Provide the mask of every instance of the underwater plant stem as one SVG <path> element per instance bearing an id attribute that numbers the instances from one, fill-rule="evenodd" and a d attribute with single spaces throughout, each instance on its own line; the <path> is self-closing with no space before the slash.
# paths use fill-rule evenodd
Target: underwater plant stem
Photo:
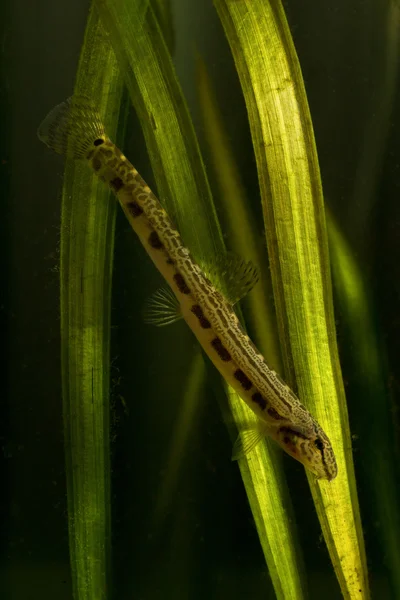
<path id="1" fill-rule="evenodd" d="M 74 161 L 66 161 L 62 201 L 60 260 L 60 297 L 63 405 L 68 511 L 69 545 L 74 600 L 107 600 L 111 591 L 110 547 L 111 534 L 110 519 L 109 410 L 109 365 L 111 282 L 115 204 L 109 201 L 107 191 L 93 179 L 84 166 Z M 115 132 L 122 92 L 122 82 L 113 53 L 106 42 L 104 29 L 93 6 L 89 14 L 74 93 L 95 97 L 111 131 Z"/>
<path id="2" fill-rule="evenodd" d="M 268 266 L 265 259 L 265 244 L 260 244 L 256 233 L 257 229 L 241 178 L 240 170 L 234 158 L 217 104 L 205 63 L 197 56 L 197 81 L 206 137 L 209 144 L 214 165 L 215 176 L 217 181 L 226 224 L 229 232 L 229 239 L 237 254 L 256 265 L 260 274 L 260 281 L 244 300 L 244 305 L 250 310 L 246 311 L 246 321 L 252 336 L 267 360 L 270 367 L 278 372 L 282 372 L 282 364 L 276 327 L 276 321 L 274 311 L 270 301 L 271 292 L 271 284 Z"/>
<path id="3" fill-rule="evenodd" d="M 122 0 L 117 4 L 112 0 L 94 0 L 98 9 L 125 78 L 125 82 L 142 127 L 154 174 L 157 184 L 158 195 L 166 204 L 169 212 L 176 220 L 176 225 L 183 236 L 190 230 L 190 248 L 196 258 L 210 258 L 224 251 L 223 239 L 198 143 L 183 94 L 177 79 L 169 52 L 151 4 L 144 10 L 142 0 Z"/>
<path id="4" fill-rule="evenodd" d="M 316 481 L 310 476 L 309 482 L 324 535 L 344 598 L 361 599 L 369 598 L 365 553 L 355 481 L 347 411 L 336 343 L 327 240 L 320 176 L 312 126 L 300 68 L 282 5 L 278 0 L 244 0 L 240 2 L 214 0 L 232 50 L 246 101 L 258 170 L 279 330 L 287 377 L 291 381 L 297 380 L 299 395 L 327 432 L 335 451 L 339 472 L 337 479 L 329 483 Z"/>
<path id="5" fill-rule="evenodd" d="M 371 94 L 369 101 L 369 118 L 366 124 L 354 180 L 353 198 L 349 206 L 348 220 L 352 231 L 353 239 L 357 240 L 359 250 L 364 254 L 367 264 L 370 263 L 370 237 L 368 233 L 372 224 L 371 215 L 374 214 L 375 204 L 380 196 L 377 192 L 377 188 L 384 158 L 391 125 L 391 119 L 399 77 L 400 49 L 400 7 L 391 1 L 384 4 L 385 10 L 384 16 L 378 17 L 385 21 L 382 25 L 378 24 L 377 30 L 383 39 L 381 44 L 376 44 L 378 51 L 372 55 L 373 66 L 378 82 L 376 86 L 376 92 Z M 379 2 L 375 8 L 382 13 L 382 6 Z"/>
<path id="6" fill-rule="evenodd" d="M 261 444 L 252 451 L 250 461 L 240 460 L 239 465 L 249 502 L 271 578 L 277 597 L 287 599 L 292 598 L 298 600 L 306 595 L 306 586 L 302 556 L 297 539 L 297 534 L 291 501 L 279 454 L 273 443 L 267 441 L 267 445 Z M 256 335 L 257 343 L 271 366 L 282 373 L 280 354 L 277 348 L 277 335 L 272 320 L 272 308 L 269 304 L 266 283 L 269 279 L 266 262 L 254 240 L 254 226 L 246 203 L 245 192 L 241 183 L 239 169 L 235 162 L 232 150 L 225 134 L 221 117 L 218 112 L 205 64 L 198 58 L 198 84 L 206 134 L 215 163 L 216 176 L 220 187 L 221 203 L 226 206 L 232 245 L 238 253 L 252 260 L 260 270 L 262 279 L 245 300 L 250 309 L 249 323 Z M 226 390 L 231 411 L 237 423 L 247 423 L 253 419 L 250 412 L 233 391 L 226 385 Z"/>

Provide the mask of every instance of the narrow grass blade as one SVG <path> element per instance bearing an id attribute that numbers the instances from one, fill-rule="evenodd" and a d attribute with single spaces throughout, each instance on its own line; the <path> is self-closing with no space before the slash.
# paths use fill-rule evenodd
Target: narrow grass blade
<path id="1" fill-rule="evenodd" d="M 282 6 L 278 0 L 245 0 L 238 2 L 214 0 L 232 50 L 247 105 L 258 170 L 280 335 L 287 374 L 292 381 L 296 378 L 300 397 L 316 417 L 330 437 L 338 460 L 339 476 L 332 482 L 316 482 L 309 476 L 310 486 L 327 545 L 344 598 L 369 598 L 365 555 L 352 458 L 347 411 L 336 345 L 327 242 L 320 177 L 311 121 L 299 65 Z"/>
<path id="2" fill-rule="evenodd" d="M 74 596 L 75 600 L 107 599 L 111 588 L 110 573 L 110 480 L 109 455 L 109 364 L 111 280 L 115 203 L 110 201 L 108 191 L 93 178 L 86 165 L 67 160 L 63 185 L 60 260 L 61 289 L 60 294 L 63 402 L 68 505 L 69 542 Z M 89 15 L 77 76 L 75 93 L 96 98 L 110 133 L 115 134 L 122 91 L 122 83 L 114 56 L 107 43 L 105 33 L 97 15 L 92 8 Z"/>
<path id="3" fill-rule="evenodd" d="M 171 433 L 171 442 L 166 461 L 166 471 L 163 477 L 159 492 L 157 494 L 157 498 L 154 509 L 154 526 L 157 528 L 168 513 L 176 487 L 186 454 L 185 449 L 187 445 L 188 438 L 196 428 L 201 410 L 202 392 L 204 387 L 206 376 L 206 368 L 200 348 L 193 358 L 191 364 L 184 388 L 183 398 L 181 400 L 181 409 L 176 423 Z"/>
<path id="4" fill-rule="evenodd" d="M 152 6 L 157 20 L 163 33 L 164 38 L 169 50 L 171 54 L 173 54 L 175 45 L 175 35 L 172 17 L 171 0 L 152 0 Z"/>
<path id="5" fill-rule="evenodd" d="M 377 92 L 368 99 L 370 104 L 368 111 L 370 118 L 366 125 L 363 142 L 359 152 L 358 166 L 355 176 L 353 198 L 352 202 L 348 208 L 348 217 L 353 233 L 354 239 L 358 239 L 359 249 L 363 239 L 368 247 L 369 237 L 365 233 L 369 228 L 369 219 L 375 208 L 375 203 L 379 197 L 377 189 L 380 174 L 384 160 L 386 146 L 391 125 L 391 120 L 399 78 L 400 48 L 400 15 L 399 6 L 389 1 L 385 6 L 385 22 L 376 26 L 384 31 L 382 37 L 383 43 L 378 45 L 372 66 L 380 76 L 375 85 Z M 377 77 L 371 73 L 371 80 Z M 368 252 L 369 248 L 365 246 L 364 251 Z"/>
<path id="6" fill-rule="evenodd" d="M 252 291 L 246 300 L 249 315 L 246 320 L 254 332 L 258 344 L 271 366 L 278 371 L 282 371 L 273 311 L 269 305 L 268 293 L 269 279 L 267 264 L 254 235 L 256 229 L 248 206 L 238 167 L 235 163 L 220 117 L 205 64 L 198 57 L 197 66 L 197 80 L 206 134 L 214 161 L 216 176 L 220 191 L 221 204 L 224 208 L 230 234 L 229 239 L 237 253 L 256 264 L 261 274 L 261 281 Z M 293 518 L 288 518 L 292 513 L 291 502 L 278 453 L 272 444 L 262 445 L 252 451 L 251 460 L 241 460 L 239 464 L 247 494 L 277 598 L 302 599 L 305 590 L 304 571 Z M 231 410 L 237 423 L 254 422 L 253 414 L 233 391 L 227 387 Z"/>
<path id="7" fill-rule="evenodd" d="M 266 439 L 264 443 L 259 444 L 251 451 L 250 455 L 238 461 L 243 481 L 258 534 L 276 596 L 278 600 L 300 600 L 307 597 L 302 556 L 297 540 L 297 535 L 291 500 L 282 467 L 280 451 L 271 440 Z M 253 413 L 232 389 L 226 386 L 230 408 L 236 423 L 247 424 L 256 423 Z"/>
<path id="8" fill-rule="evenodd" d="M 223 251 L 224 244 L 198 144 L 188 110 L 173 67 L 172 61 L 151 4 L 144 10 L 142 0 L 122 0 L 117 4 L 112 0 L 95 0 L 97 6 L 124 75 L 126 84 L 143 130 L 157 184 L 159 197 L 166 202 L 169 211 L 175 218 L 179 229 L 185 238 L 186 232 L 190 232 L 190 239 L 185 239 L 195 256 L 208 258 Z"/>
<path id="9" fill-rule="evenodd" d="M 276 327 L 275 315 L 269 303 L 269 299 L 271 292 L 271 284 L 268 266 L 266 263 L 265 246 L 258 238 L 253 216 L 247 202 L 245 190 L 241 181 L 240 172 L 233 156 L 217 105 L 205 65 L 201 58 L 197 56 L 197 75 L 198 89 L 206 136 L 211 152 L 216 180 L 218 184 L 220 201 L 228 231 L 228 239 L 234 249 L 235 253 L 256 265 L 260 274 L 260 281 L 244 301 L 244 305 L 249 308 L 247 322 L 256 342 L 268 360 L 268 364 L 278 372 L 282 372 L 282 367 Z"/>

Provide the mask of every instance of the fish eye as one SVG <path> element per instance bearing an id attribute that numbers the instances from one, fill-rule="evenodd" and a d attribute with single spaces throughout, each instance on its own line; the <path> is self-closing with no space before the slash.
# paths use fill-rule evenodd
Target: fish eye
<path id="1" fill-rule="evenodd" d="M 317 449 L 321 452 L 322 452 L 324 447 L 323 444 L 322 440 L 319 438 L 317 438 L 314 443 Z"/>
<path id="2" fill-rule="evenodd" d="M 104 143 L 104 140 L 100 138 L 97 139 L 93 142 L 94 146 L 98 146 Z"/>

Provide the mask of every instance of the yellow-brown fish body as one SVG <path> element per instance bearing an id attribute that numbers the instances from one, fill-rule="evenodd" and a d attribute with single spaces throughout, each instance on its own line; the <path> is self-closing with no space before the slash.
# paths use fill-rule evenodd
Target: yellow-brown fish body
<path id="1" fill-rule="evenodd" d="M 152 260 L 171 288 L 178 300 L 181 314 L 220 373 L 260 419 L 259 434 L 253 435 L 249 444 L 244 442 L 236 454 L 250 451 L 263 435 L 268 434 L 289 454 L 298 460 L 319 478 L 332 479 L 338 474 L 333 450 L 328 438 L 314 418 L 280 377 L 268 367 L 263 357 L 243 330 L 230 302 L 214 286 L 183 244 L 180 236 L 158 200 L 136 170 L 106 135 L 97 113 L 88 105 L 86 100 L 74 99 L 57 106 L 48 116 L 39 129 L 39 137 L 54 150 L 67 155 L 86 160 L 98 177 L 114 191 L 127 218 Z"/>

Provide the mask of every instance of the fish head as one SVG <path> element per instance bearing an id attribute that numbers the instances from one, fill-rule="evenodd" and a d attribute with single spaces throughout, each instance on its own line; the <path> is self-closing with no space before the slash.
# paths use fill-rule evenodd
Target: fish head
<path id="1" fill-rule="evenodd" d="M 300 462 L 319 479 L 333 480 L 337 474 L 337 465 L 332 447 L 329 439 L 320 426 L 314 421 L 312 432 L 306 433 L 296 426 L 290 424 L 281 426 L 274 431 L 272 436 L 288 454 Z"/>

